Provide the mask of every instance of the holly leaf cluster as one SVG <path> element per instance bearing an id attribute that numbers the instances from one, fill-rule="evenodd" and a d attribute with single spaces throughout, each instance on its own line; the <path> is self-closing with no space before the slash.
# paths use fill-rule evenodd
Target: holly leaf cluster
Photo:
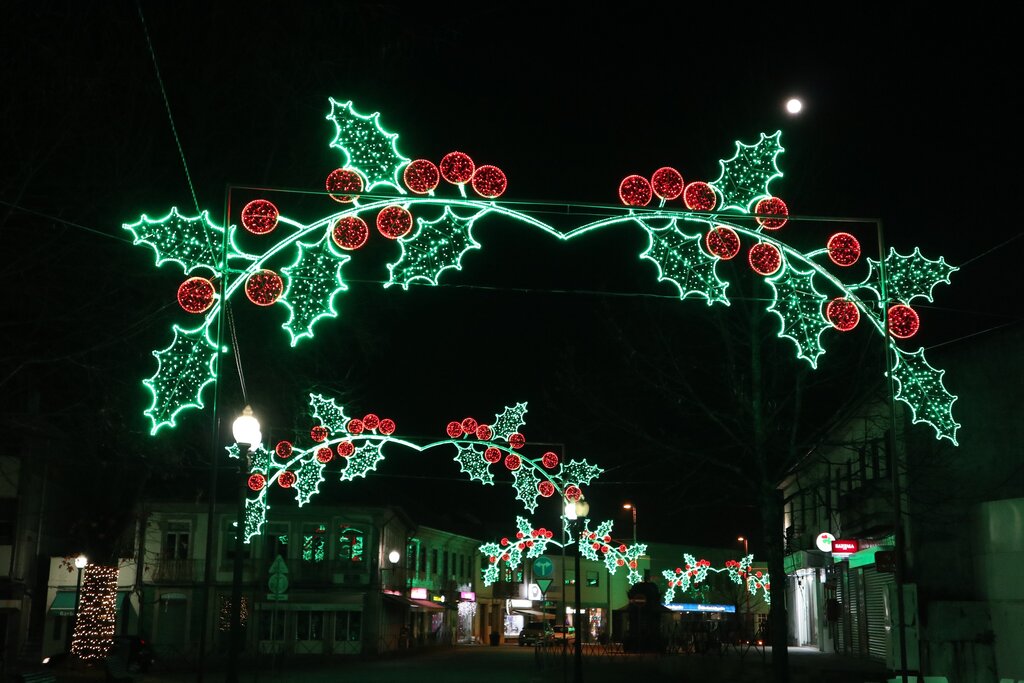
<path id="1" fill-rule="evenodd" d="M 168 215 L 159 219 L 151 219 L 143 214 L 138 222 L 131 224 L 123 224 L 122 228 L 132 233 L 134 245 L 148 245 L 155 253 L 157 267 L 169 262 L 179 263 L 186 274 L 200 268 L 205 268 L 219 273 L 220 255 L 222 249 L 224 229 L 211 221 L 208 210 L 192 217 L 181 215 L 174 206 Z"/>
<path id="2" fill-rule="evenodd" d="M 313 418 L 320 421 L 320 424 L 334 434 L 344 433 L 349 420 L 342 407 L 338 405 L 334 399 L 311 393 L 309 396 L 311 412 Z"/>
<path id="3" fill-rule="evenodd" d="M 520 428 L 525 425 L 524 416 L 528 410 L 526 402 L 520 402 L 514 406 L 505 408 L 500 414 L 496 414 L 494 422 L 490 425 L 492 429 L 494 440 L 502 440 L 507 442 L 510 435 L 519 432 Z"/>
<path id="4" fill-rule="evenodd" d="M 904 256 L 897 253 L 894 248 L 890 248 L 885 260 L 886 292 L 889 299 L 907 304 L 916 298 L 922 298 L 929 302 L 933 302 L 933 288 L 941 283 L 950 284 L 950 276 L 960 268 L 947 264 L 941 255 L 937 260 L 929 260 L 921 254 L 918 246 L 910 255 Z M 869 272 L 865 282 L 860 285 L 872 290 L 880 297 L 880 261 L 868 258 Z"/>
<path id="5" fill-rule="evenodd" d="M 459 216 L 446 206 L 442 215 L 434 221 L 417 218 L 418 228 L 413 235 L 398 240 L 401 252 L 397 261 L 388 265 L 390 278 L 385 287 L 398 284 L 407 289 L 412 282 L 418 279 L 437 286 L 441 273 L 447 269 L 462 270 L 462 257 L 471 250 L 480 249 L 481 245 L 474 239 L 471 232 L 474 222 L 489 211 L 485 210 L 466 218 Z"/>
<path id="6" fill-rule="evenodd" d="M 476 480 L 488 485 L 493 485 L 494 477 L 490 470 L 490 463 L 483 459 L 481 451 L 474 445 L 455 444 L 457 449 L 457 453 L 453 459 L 460 464 L 460 471 L 468 474 L 472 480 Z"/>
<path id="7" fill-rule="evenodd" d="M 339 149 L 343 157 L 343 166 L 353 169 L 365 179 L 367 192 L 379 185 L 390 185 L 402 193 L 398 172 L 410 161 L 397 148 L 398 135 L 387 131 L 381 126 L 379 111 L 367 116 L 356 112 L 351 101 L 340 103 L 330 97 L 331 113 L 326 117 L 336 125 L 336 134 L 329 146 Z"/>
<path id="8" fill-rule="evenodd" d="M 326 465 L 315 458 L 305 459 L 295 472 L 296 480 L 292 487 L 295 491 L 297 504 L 301 507 L 310 501 L 313 496 L 319 493 L 319 485 L 325 480 L 323 473 Z"/>
<path id="9" fill-rule="evenodd" d="M 913 423 L 926 422 L 935 429 L 937 439 L 946 438 L 957 446 L 956 433 L 961 425 L 952 418 L 952 405 L 958 399 L 948 391 L 942 382 L 945 371 L 934 368 L 926 360 L 923 348 L 919 348 L 917 352 L 907 353 L 894 346 L 896 353 L 896 362 L 893 368 L 893 376 L 897 384 L 897 390 L 894 397 L 911 407 Z"/>
<path id="10" fill-rule="evenodd" d="M 332 302 L 336 293 L 347 289 L 341 274 L 342 267 L 352 257 L 336 254 L 329 245 L 329 239 L 325 236 L 317 242 L 310 244 L 298 241 L 295 262 L 281 269 L 286 283 L 280 301 L 289 309 L 289 318 L 282 326 L 290 335 L 292 347 L 304 338 L 312 338 L 314 325 L 322 318 L 338 317 Z"/>
<path id="11" fill-rule="evenodd" d="M 523 502 L 525 508 L 531 512 L 535 511 L 537 504 L 537 499 L 539 495 L 537 487 L 541 480 L 534 471 L 532 467 L 521 467 L 513 472 L 514 481 L 513 485 L 517 493 L 516 498 Z"/>
<path id="12" fill-rule="evenodd" d="M 200 408 L 204 406 L 201 395 L 204 388 L 215 380 L 216 349 L 205 336 L 205 327 L 189 330 L 173 325 L 173 340 L 167 348 L 152 353 L 158 362 L 157 372 L 143 383 L 152 393 L 152 403 L 144 413 L 152 420 L 151 434 L 155 434 L 163 426 L 175 426 L 177 413 L 189 407 Z"/>
<path id="13" fill-rule="evenodd" d="M 640 256 L 654 262 L 658 269 L 658 281 L 668 281 L 678 289 L 680 299 L 703 297 L 709 305 L 719 302 L 730 305 L 725 293 L 728 284 L 717 275 L 716 267 L 720 259 L 705 252 L 701 247 L 702 235 L 689 235 L 678 228 L 677 220 L 673 218 L 667 228 L 655 229 L 641 222 L 648 234 L 649 240 L 648 247 Z"/>
<path id="14" fill-rule="evenodd" d="M 782 270 L 778 275 L 766 279 L 775 294 L 774 299 L 768 310 L 778 315 L 781 325 L 779 336 L 791 339 L 797 345 L 797 356 L 808 361 L 812 368 L 816 368 L 818 357 L 826 352 L 821 342 L 821 335 L 831 326 L 821 311 L 828 298 L 816 290 L 813 282 L 814 270 L 801 271 L 793 266 Z"/>
<path id="15" fill-rule="evenodd" d="M 341 473 L 341 481 L 351 481 L 358 477 L 366 477 L 369 471 L 375 471 L 378 463 L 383 460 L 384 456 L 381 451 L 382 443 L 374 441 L 368 441 L 356 448 L 354 452 L 347 460 L 347 466 Z"/>
<path id="16" fill-rule="evenodd" d="M 559 476 L 562 480 L 564 484 L 574 484 L 578 486 L 584 486 L 589 484 L 603 473 L 603 469 L 596 465 L 589 464 L 586 460 L 571 460 L 562 464 L 559 471 Z"/>
<path id="17" fill-rule="evenodd" d="M 748 145 L 737 141 L 735 155 L 727 160 L 719 160 L 721 171 L 719 178 L 709 184 L 722 196 L 721 210 L 735 209 L 747 213 L 758 200 L 770 196 L 769 185 L 775 179 L 783 176 L 777 165 L 777 157 L 785 151 L 781 144 L 781 130 L 769 136 L 761 133 L 758 143 Z"/>

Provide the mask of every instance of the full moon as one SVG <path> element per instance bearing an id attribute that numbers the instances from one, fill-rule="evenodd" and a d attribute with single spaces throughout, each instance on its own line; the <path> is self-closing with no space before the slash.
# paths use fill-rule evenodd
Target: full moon
<path id="1" fill-rule="evenodd" d="M 786 103 L 786 107 L 787 111 L 791 114 L 795 114 L 799 113 L 802 109 L 803 105 L 801 100 L 796 98 L 790 98 Z"/>

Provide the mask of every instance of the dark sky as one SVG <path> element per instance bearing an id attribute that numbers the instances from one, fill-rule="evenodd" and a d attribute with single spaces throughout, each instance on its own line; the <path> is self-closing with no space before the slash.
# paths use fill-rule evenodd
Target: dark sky
<path id="1" fill-rule="evenodd" d="M 921 313 L 921 344 L 940 345 L 1020 319 L 1008 295 L 1019 235 L 1011 183 L 1001 166 L 1013 155 L 1008 22 L 982 12 L 924 16 L 909 9 L 849 10 L 839 21 L 807 11 L 669 10 L 642 6 L 605 14 L 588 8 L 534 6 L 458 13 L 370 3 L 304 3 L 293 8 L 261 3 L 140 3 L 199 203 L 221 221 L 227 184 L 318 190 L 340 156 L 332 149 L 327 99 L 353 100 L 361 111 L 381 111 L 407 157 L 437 159 L 456 148 L 502 168 L 510 178 L 507 199 L 612 204 L 620 178 L 672 164 L 690 178 L 712 180 L 735 141 L 783 128 L 785 178 L 772 186 L 796 215 L 881 217 L 889 244 L 966 265 Z M 718 476 L 655 453 L 635 429 L 672 434 L 682 448 L 713 448 L 699 419 L 689 424 L 644 387 L 627 358 L 660 334 L 679 355 L 712 358 L 711 316 L 700 301 L 679 302 L 637 255 L 646 244 L 628 227 L 567 245 L 503 221 L 488 221 L 474 231 L 484 247 L 439 288 L 381 289 L 396 247 L 371 238 L 333 320 L 322 322 L 316 338 L 289 350 L 282 310 L 238 306 L 238 345 L 248 393 L 274 440 L 309 428 L 310 420 L 298 411 L 309 388 L 338 393 L 354 415 L 372 411 L 395 418 L 402 433 L 442 437 L 445 422 L 471 415 L 485 419 L 514 401 L 531 401 L 525 435 L 610 468 L 590 497 L 608 517 L 628 498 L 641 506 L 641 528 L 659 539 L 721 544 L 756 525 L 748 506 L 707 494 L 729 488 Z M 0 192 L 3 248 L 8 264 L 3 371 L 9 425 L 30 442 L 42 427 L 76 420 L 133 435 L 145 445 L 141 380 L 155 370 L 150 350 L 167 345 L 170 325 L 185 318 L 173 299 L 181 271 L 153 269 L 151 252 L 127 244 L 120 224 L 193 204 L 135 3 L 100 4 L 16 3 L 0 39 L 4 54 Z M 511 488 L 486 489 L 462 482 L 448 452 L 423 457 L 396 452 L 360 493 L 331 482 L 322 489 L 333 501 L 366 498 L 421 508 L 460 507 L 511 529 L 516 509 Z M 210 411 L 188 413 L 178 431 L 160 433 L 160 448 L 190 454 L 174 465 L 200 479 L 210 440 Z M 285 214 L 308 220 L 333 210 L 320 198 L 269 192 Z M 835 226 L 828 221 L 790 225 L 801 247 L 822 243 Z M 241 402 L 238 377 L 227 359 L 222 387 L 226 416 Z M 807 106 L 800 118 L 786 117 L 781 106 L 790 95 L 801 95 Z M 843 376 L 825 355 L 821 370 L 842 394 Z M 875 249 L 872 224 L 855 226 L 866 249 Z M 58 450 L 83 437 L 50 433 Z M 835 354 L 862 352 L 864 339 L 837 347 Z M 236 191 L 233 214 L 252 196 Z M 22 418 L 37 405 L 42 422 Z"/>

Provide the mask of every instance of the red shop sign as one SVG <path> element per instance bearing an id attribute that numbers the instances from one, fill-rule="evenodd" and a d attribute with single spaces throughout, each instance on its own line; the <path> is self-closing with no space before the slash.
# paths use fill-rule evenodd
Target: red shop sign
<path id="1" fill-rule="evenodd" d="M 855 540 L 838 540 L 838 539 L 832 542 L 832 554 L 849 554 L 856 553 L 859 549 L 859 541 Z"/>

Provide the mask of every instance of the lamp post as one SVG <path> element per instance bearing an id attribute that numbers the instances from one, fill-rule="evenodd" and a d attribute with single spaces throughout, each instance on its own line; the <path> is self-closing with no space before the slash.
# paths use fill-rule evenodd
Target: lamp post
<path id="1" fill-rule="evenodd" d="M 745 608 L 745 617 L 744 621 L 746 622 L 750 621 L 750 615 L 749 602 L 750 592 L 745 581 L 743 585 Z M 748 539 L 743 536 L 737 537 L 737 541 L 743 543 L 743 557 L 748 556 Z M 751 640 L 753 635 L 753 629 L 751 629 Z"/>
<path id="2" fill-rule="evenodd" d="M 83 569 L 88 565 L 88 558 L 83 554 L 79 554 L 74 560 L 74 565 L 77 570 L 77 576 L 73 617 L 68 629 L 66 636 L 66 651 L 70 652 L 72 635 L 74 628 L 77 624 L 82 574 Z"/>
<path id="3" fill-rule="evenodd" d="M 633 544 L 635 545 L 637 542 L 637 507 L 633 504 L 628 502 L 623 505 L 623 509 L 630 510 L 632 514 Z"/>
<path id="4" fill-rule="evenodd" d="M 574 683 L 583 683 L 582 664 L 582 643 L 581 639 L 582 633 L 580 621 L 581 605 L 581 568 L 580 537 L 583 524 L 582 520 L 586 519 L 589 513 L 589 503 L 581 496 L 577 501 L 567 501 L 565 507 L 565 514 L 568 520 L 573 521 L 573 526 L 576 533 L 576 549 L 574 555 L 574 570 L 575 574 L 574 589 L 574 614 L 573 625 L 575 629 L 574 650 Z"/>
<path id="5" fill-rule="evenodd" d="M 401 589 L 397 584 L 397 567 L 401 557 L 399 551 L 395 550 L 391 550 L 388 555 L 388 559 L 391 564 L 392 573 L 391 576 L 391 587 L 394 589 Z"/>
<path id="6" fill-rule="evenodd" d="M 238 656 L 242 645 L 241 622 L 241 587 L 243 570 L 242 553 L 244 540 L 245 506 L 247 495 L 247 478 L 250 461 L 250 453 L 258 449 L 262 440 L 259 421 L 254 416 L 251 407 L 247 405 L 232 426 L 233 437 L 239 449 L 239 487 L 233 563 L 230 632 L 229 648 L 225 680 L 229 683 L 238 683 Z"/>

